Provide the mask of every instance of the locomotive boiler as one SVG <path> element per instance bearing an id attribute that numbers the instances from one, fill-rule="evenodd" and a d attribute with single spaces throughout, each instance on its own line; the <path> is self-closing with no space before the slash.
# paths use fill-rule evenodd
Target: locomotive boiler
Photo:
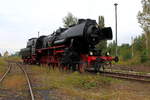
<path id="1" fill-rule="evenodd" d="M 110 61 L 114 60 L 114 58 L 109 56 L 109 57 L 97 55 L 91 55 L 90 53 L 94 51 L 96 43 L 97 44 L 103 40 L 108 40 L 112 39 L 112 31 L 110 27 L 100 28 L 96 22 L 95 20 L 87 19 L 79 19 L 77 24 L 71 26 L 67 28 L 60 28 L 50 35 L 46 36 L 41 36 L 38 38 L 33 38 L 29 39 L 28 44 L 27 42 L 27 47 L 21 50 L 21 52 L 24 63 L 29 63 L 36 64 L 34 63 L 42 64 L 46 64 L 50 66 L 57 66 L 61 68 L 66 68 L 74 70 L 84 71 L 85 69 L 86 68 L 95 66 L 95 61 L 96 63 L 97 59 L 101 59 L 102 60 L 98 62 L 100 63 L 98 66 L 102 63 L 106 61 Z"/>

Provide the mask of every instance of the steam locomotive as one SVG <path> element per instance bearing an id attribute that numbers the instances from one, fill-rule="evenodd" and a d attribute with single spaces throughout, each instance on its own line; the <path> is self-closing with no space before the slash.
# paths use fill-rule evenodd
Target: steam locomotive
<path id="1" fill-rule="evenodd" d="M 21 52 L 22 58 L 24 63 L 33 64 L 46 64 L 50 66 L 57 66 L 60 68 L 65 69 L 78 70 L 82 72 L 87 68 L 93 68 L 98 71 L 102 65 L 106 63 L 107 62 L 116 61 L 119 59 L 109 56 L 110 55 L 102 56 L 99 51 L 94 48 L 96 44 L 103 40 L 108 40 L 112 39 L 112 31 L 110 27 L 102 28 L 99 27 L 95 20 L 87 19 L 79 19 L 77 24 L 73 25 L 68 28 L 60 28 L 56 30 L 57 31 L 52 34 L 47 36 L 41 36 L 38 38 L 32 38 L 28 40 L 26 48 L 21 49 L 20 54 Z"/>

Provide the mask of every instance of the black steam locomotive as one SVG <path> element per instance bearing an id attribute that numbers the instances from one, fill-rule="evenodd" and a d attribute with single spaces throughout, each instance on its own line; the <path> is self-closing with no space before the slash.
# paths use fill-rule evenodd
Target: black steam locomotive
<path id="1" fill-rule="evenodd" d="M 108 40 L 112 39 L 112 31 L 110 27 L 104 28 L 100 28 L 96 22 L 95 20 L 87 19 L 79 19 L 77 24 L 73 25 L 68 28 L 60 28 L 53 33 L 53 34 L 46 36 L 41 36 L 38 38 L 33 38 L 29 39 L 27 43 L 27 47 L 23 49 L 21 49 L 21 53 L 22 57 L 24 63 L 37 64 L 46 64 L 50 66 L 57 66 L 61 68 L 66 69 L 78 70 L 82 72 L 87 68 L 93 67 L 96 69 L 104 63 L 109 61 L 116 60 L 112 57 L 108 56 L 103 56 L 97 53 L 97 55 L 95 49 L 95 45 L 99 43 L 102 40 Z"/>

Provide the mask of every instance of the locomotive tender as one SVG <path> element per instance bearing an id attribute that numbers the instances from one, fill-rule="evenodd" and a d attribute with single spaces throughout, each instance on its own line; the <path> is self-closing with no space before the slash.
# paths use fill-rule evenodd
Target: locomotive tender
<path id="1" fill-rule="evenodd" d="M 80 70 L 78 71 L 82 72 L 86 69 L 84 68 L 90 68 L 94 66 L 95 70 L 99 70 L 99 67 L 106 62 L 114 60 L 116 60 L 115 58 L 108 56 L 95 55 L 96 51 L 95 50 L 95 45 L 99 43 L 102 40 L 111 40 L 112 38 L 112 31 L 110 27 L 102 28 L 99 27 L 95 20 L 87 19 L 79 19 L 77 24 L 73 25 L 68 28 L 60 28 L 53 33 L 53 34 L 46 36 L 41 36 L 38 38 L 32 38 L 28 40 L 26 48 L 20 50 L 22 57 L 24 63 L 37 64 L 47 64 L 51 66 L 57 66 L 61 68 L 66 68 L 74 70 Z"/>

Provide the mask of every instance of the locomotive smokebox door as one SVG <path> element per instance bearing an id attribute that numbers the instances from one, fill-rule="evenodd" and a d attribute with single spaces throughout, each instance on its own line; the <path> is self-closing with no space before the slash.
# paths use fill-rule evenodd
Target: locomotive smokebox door
<path id="1" fill-rule="evenodd" d="M 106 27 L 108 28 L 103 28 L 101 31 L 101 36 L 104 37 L 102 38 L 106 40 L 110 40 L 114 37 L 112 35 L 112 31 L 111 27 Z"/>

